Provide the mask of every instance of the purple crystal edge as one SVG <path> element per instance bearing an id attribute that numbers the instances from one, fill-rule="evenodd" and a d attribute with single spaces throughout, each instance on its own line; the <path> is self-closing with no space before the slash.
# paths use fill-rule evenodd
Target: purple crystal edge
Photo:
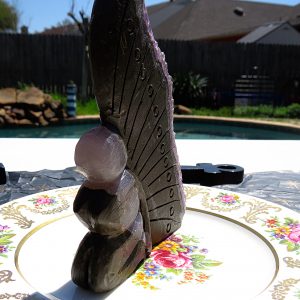
<path id="1" fill-rule="evenodd" d="M 146 32 L 148 33 L 150 41 L 151 41 L 154 47 L 154 53 L 155 57 L 160 64 L 162 68 L 163 73 L 166 79 L 168 84 L 167 107 L 170 129 L 171 139 L 174 145 L 173 151 L 177 162 L 177 168 L 178 172 L 177 172 L 180 182 L 182 182 L 182 175 L 180 167 L 179 158 L 175 141 L 175 135 L 173 123 L 174 108 L 173 89 L 173 84 L 172 77 L 169 75 L 167 63 L 165 60 L 165 54 L 161 50 L 158 45 L 157 41 L 155 40 L 153 32 L 150 23 L 147 11 L 144 1 L 145 0 L 141 0 L 142 4 L 142 15 L 143 13 L 142 19 L 144 22 L 147 29 Z M 185 195 L 183 191 L 183 184 L 180 185 L 182 197 L 185 203 Z"/>

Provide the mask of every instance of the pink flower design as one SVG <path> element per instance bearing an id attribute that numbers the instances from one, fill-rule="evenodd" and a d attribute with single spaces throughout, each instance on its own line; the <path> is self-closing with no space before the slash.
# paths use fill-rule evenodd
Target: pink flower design
<path id="1" fill-rule="evenodd" d="M 41 197 L 39 198 L 38 198 L 36 202 L 38 203 L 36 204 L 42 204 L 40 205 L 46 204 L 50 204 L 52 203 L 52 199 L 51 198 Z"/>
<path id="2" fill-rule="evenodd" d="M 163 280 L 168 282 L 171 281 L 175 282 L 179 285 L 191 283 L 202 284 L 210 277 L 199 269 L 208 269 L 220 265 L 220 262 L 206 258 L 207 249 L 198 247 L 200 242 L 197 237 L 193 236 L 176 234 L 162 242 L 153 249 L 150 256 L 147 260 L 144 265 L 140 267 L 132 278 L 132 283 L 145 289 L 156 290 L 160 289 L 160 282 Z"/>
<path id="3" fill-rule="evenodd" d="M 4 225 L 0 225 L 0 231 L 4 231 L 9 229 L 10 227 L 6 225 L 2 226 Z"/>
<path id="4" fill-rule="evenodd" d="M 192 262 L 190 258 L 182 252 L 178 252 L 178 254 L 174 254 L 168 251 L 163 250 L 159 250 L 154 253 L 153 254 L 154 261 L 158 264 L 166 268 L 180 269 L 185 268 L 191 268 L 192 266 Z"/>
<path id="5" fill-rule="evenodd" d="M 8 252 L 8 247 L 3 245 L 0 245 L 0 253 L 2 254 Z"/>
<path id="6" fill-rule="evenodd" d="M 34 204 L 36 208 L 41 209 L 44 207 L 51 206 L 55 205 L 57 203 L 55 199 L 55 198 L 47 196 L 48 195 L 42 195 L 36 198 L 32 198 L 34 199 L 28 200 L 30 201 Z"/>
<path id="7" fill-rule="evenodd" d="M 224 203 L 231 203 L 235 202 L 235 198 L 231 195 L 223 195 L 220 200 Z"/>
<path id="8" fill-rule="evenodd" d="M 214 202 L 215 202 L 223 207 L 223 208 L 226 207 L 226 208 L 236 206 L 240 204 L 240 200 L 238 195 L 234 194 L 229 194 L 221 192 L 213 199 L 212 197 L 211 201 Z"/>
<path id="9" fill-rule="evenodd" d="M 291 227 L 291 231 L 288 236 L 288 239 L 294 242 L 295 243 L 300 243 L 300 225 L 297 226 L 292 228 Z"/>
<path id="10" fill-rule="evenodd" d="M 167 239 L 172 241 L 178 243 L 182 242 L 182 238 L 173 234 L 174 235 L 172 235 Z"/>

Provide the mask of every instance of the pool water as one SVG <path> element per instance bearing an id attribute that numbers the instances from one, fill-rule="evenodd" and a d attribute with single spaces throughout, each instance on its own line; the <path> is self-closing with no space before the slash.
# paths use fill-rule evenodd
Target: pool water
<path id="1" fill-rule="evenodd" d="M 298 133 L 289 131 L 287 129 L 283 130 L 284 129 L 279 130 L 279 127 L 275 129 L 274 127 L 271 129 L 264 126 L 257 126 L 251 127 L 247 124 L 233 125 L 227 123 L 223 123 L 212 124 L 211 122 L 207 123 L 193 122 L 180 122 L 174 124 L 177 139 L 232 139 L 263 140 L 300 140 L 300 129 Z"/>
<path id="2" fill-rule="evenodd" d="M 94 123 L 90 123 L 88 124 L 81 124 L 53 126 L 44 127 L 24 128 L 10 128 L 0 129 L 0 138 L 78 138 L 85 132 L 98 125 Z"/>
<path id="3" fill-rule="evenodd" d="M 181 122 L 174 122 L 174 129 L 176 133 L 176 139 L 243 139 L 284 140 L 300 140 L 300 133 L 271 129 L 245 126 L 246 125 L 241 126 L 216 123 L 217 124 L 202 122 Z M 96 122 L 87 124 L 80 124 L 30 128 L 5 128 L 0 129 L 0 138 L 78 138 L 85 132 L 92 128 L 97 126 Z"/>

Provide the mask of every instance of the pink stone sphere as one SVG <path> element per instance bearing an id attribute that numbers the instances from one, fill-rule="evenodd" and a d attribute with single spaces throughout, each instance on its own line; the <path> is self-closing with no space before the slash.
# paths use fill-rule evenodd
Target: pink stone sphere
<path id="1" fill-rule="evenodd" d="M 90 130 L 83 135 L 78 142 L 75 149 L 75 163 L 78 168 L 87 178 L 87 183 L 86 185 L 92 188 L 100 188 L 110 190 L 116 190 L 123 172 L 125 168 L 127 160 L 127 152 L 123 141 L 118 134 L 114 133 L 104 126 L 100 126 Z"/>

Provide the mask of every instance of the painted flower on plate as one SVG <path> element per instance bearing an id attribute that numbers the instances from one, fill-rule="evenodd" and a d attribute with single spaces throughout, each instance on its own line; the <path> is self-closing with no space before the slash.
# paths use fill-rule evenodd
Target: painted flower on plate
<path id="1" fill-rule="evenodd" d="M 9 228 L 7 225 L 2 226 L 4 225 L 0 225 L 0 232 L 3 231 L 10 229 Z"/>
<path id="2" fill-rule="evenodd" d="M 177 234 L 176 235 L 172 235 L 153 249 L 151 254 L 144 264 L 132 277 L 133 284 L 144 288 L 153 290 L 158 289 L 167 281 L 171 281 L 177 284 L 195 283 L 196 284 L 203 283 L 210 278 L 203 270 L 210 270 L 210 268 L 221 264 L 221 262 L 213 260 L 207 259 L 206 255 L 209 251 L 205 248 L 199 246 L 200 243 L 197 237 Z"/>
<path id="3" fill-rule="evenodd" d="M 35 198 L 28 200 L 34 204 L 35 208 L 42 209 L 40 208 L 52 206 L 58 203 L 54 197 L 50 197 L 47 195 L 42 195 Z"/>
<path id="4" fill-rule="evenodd" d="M 290 234 L 289 232 L 288 238 L 289 240 L 294 242 L 296 243 L 300 243 L 300 225 L 296 226 L 292 228 L 291 229 Z"/>
<path id="5" fill-rule="evenodd" d="M 162 250 L 157 250 L 159 251 L 155 251 L 155 252 L 152 256 L 154 260 L 157 264 L 162 266 L 166 268 L 180 269 L 185 268 L 189 268 L 192 266 L 192 262 L 189 256 L 188 256 L 183 253 L 174 254 L 168 251 Z"/>
<path id="6" fill-rule="evenodd" d="M 285 218 L 284 221 L 280 221 L 278 217 L 274 217 L 266 220 L 265 221 L 263 225 L 267 227 L 267 232 L 270 232 L 272 240 L 273 239 L 278 240 L 280 244 L 286 245 L 287 249 L 287 251 L 291 252 L 292 251 L 296 251 L 296 254 L 300 254 L 300 225 L 298 220 L 294 220 L 290 218 Z"/>
<path id="7" fill-rule="evenodd" d="M 215 197 L 211 199 L 212 202 L 216 202 L 221 205 L 224 206 L 233 206 L 240 203 L 240 198 L 238 195 L 234 194 L 230 194 L 222 192 Z"/>
<path id="8" fill-rule="evenodd" d="M 8 252 L 8 247 L 3 245 L 0 245 L 0 254 L 2 254 Z"/>
<path id="9" fill-rule="evenodd" d="M 7 253 L 13 249 L 14 247 L 11 246 L 12 240 L 11 240 L 15 235 L 8 225 L 0 225 L 0 257 L 8 258 L 7 257 Z M 0 263 L 1 265 L 1 261 Z"/>

